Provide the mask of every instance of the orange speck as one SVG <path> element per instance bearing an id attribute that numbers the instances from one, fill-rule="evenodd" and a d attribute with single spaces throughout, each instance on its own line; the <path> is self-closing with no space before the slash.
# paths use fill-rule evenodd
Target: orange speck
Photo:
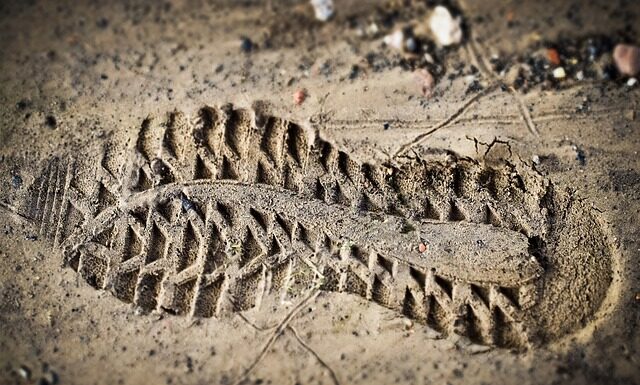
<path id="1" fill-rule="evenodd" d="M 418 247 L 419 252 L 422 253 L 426 252 L 428 249 L 428 245 L 427 245 L 424 243 L 420 243 Z"/>
<path id="2" fill-rule="evenodd" d="M 547 57 L 551 64 L 556 65 L 560 65 L 560 57 L 558 51 L 554 48 L 550 48 L 548 49 L 547 50 Z"/>

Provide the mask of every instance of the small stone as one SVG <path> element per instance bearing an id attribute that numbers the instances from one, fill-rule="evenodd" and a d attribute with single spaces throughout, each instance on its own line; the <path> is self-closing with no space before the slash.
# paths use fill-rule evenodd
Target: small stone
<path id="1" fill-rule="evenodd" d="M 637 75 L 640 71 L 640 48 L 636 46 L 624 44 L 619 44 L 614 47 L 613 55 L 614 61 L 619 72 L 624 75 L 631 76 Z"/>
<path id="2" fill-rule="evenodd" d="M 305 101 L 307 96 L 308 96 L 306 89 L 300 89 L 296 91 L 295 91 L 293 95 L 293 100 L 295 105 L 299 106 Z"/>
<path id="3" fill-rule="evenodd" d="M 425 53 L 424 56 L 425 61 L 430 64 L 434 64 L 435 62 L 435 61 L 432 55 L 428 53 Z"/>
<path id="4" fill-rule="evenodd" d="M 314 9 L 316 19 L 325 22 L 331 18 L 334 13 L 334 5 L 333 0 L 309 0 Z"/>
<path id="5" fill-rule="evenodd" d="M 552 73 L 554 78 L 559 79 L 564 79 L 566 76 L 566 72 L 563 67 L 559 67 L 555 69 L 554 69 Z"/>
<path id="6" fill-rule="evenodd" d="M 402 30 L 398 30 L 388 35 L 387 35 L 383 38 L 383 42 L 387 45 L 397 50 L 401 50 L 403 47 L 404 38 L 404 34 Z"/>
<path id="7" fill-rule="evenodd" d="M 13 188 L 17 189 L 21 187 L 23 182 L 23 181 L 20 175 L 12 175 L 11 182 Z"/>
<path id="8" fill-rule="evenodd" d="M 429 71 L 425 69 L 419 69 L 414 72 L 414 76 L 423 96 L 428 97 L 432 96 L 434 86 L 435 84 L 435 80 Z"/>
<path id="9" fill-rule="evenodd" d="M 366 31 L 368 35 L 373 36 L 377 35 L 379 33 L 379 29 L 378 25 L 374 22 L 367 27 Z"/>
<path id="10" fill-rule="evenodd" d="M 630 78 L 629 78 L 626 84 L 628 87 L 632 87 L 636 85 L 637 83 L 637 78 L 633 77 L 632 77 Z"/>
<path id="11" fill-rule="evenodd" d="M 464 348 L 465 351 L 473 355 L 478 354 L 485 353 L 493 349 L 489 346 L 476 344 L 470 344 Z"/>
<path id="12" fill-rule="evenodd" d="M 18 373 L 20 377 L 26 380 L 29 380 L 31 377 L 31 372 L 29 368 L 23 365 L 22 364 L 18 370 Z"/>
<path id="13" fill-rule="evenodd" d="M 540 156 L 538 155 L 533 155 L 532 158 L 533 163 L 537 165 L 540 164 Z"/>
<path id="14" fill-rule="evenodd" d="M 405 42 L 405 47 L 408 52 L 416 52 L 418 48 L 417 42 L 416 41 L 413 37 L 409 37 Z"/>
<path id="15" fill-rule="evenodd" d="M 428 245 L 422 242 L 418 245 L 418 249 L 420 253 L 423 253 L 427 251 L 428 249 Z"/>
<path id="16" fill-rule="evenodd" d="M 446 7 L 440 5 L 435 7 L 433 12 L 429 19 L 428 23 L 437 43 L 442 46 L 447 46 L 461 43 L 463 34 L 461 25 L 462 21 L 460 16 L 454 18 L 450 12 Z"/>
<path id="17" fill-rule="evenodd" d="M 252 40 L 246 37 L 241 37 L 240 47 L 241 51 L 245 53 L 249 53 L 254 47 Z"/>
<path id="18" fill-rule="evenodd" d="M 584 72 L 581 70 L 576 73 L 576 79 L 580 81 L 584 80 Z"/>
<path id="19" fill-rule="evenodd" d="M 556 66 L 561 64 L 560 63 L 560 57 L 558 51 L 554 48 L 551 48 L 547 49 L 547 59 L 548 57 L 550 63 Z"/>

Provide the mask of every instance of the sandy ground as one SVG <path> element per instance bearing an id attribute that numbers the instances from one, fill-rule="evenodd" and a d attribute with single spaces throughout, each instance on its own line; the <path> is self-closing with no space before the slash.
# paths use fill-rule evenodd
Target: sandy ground
<path id="1" fill-rule="evenodd" d="M 103 2 L 30 1 L 0 4 L 0 171 L 0 225 L 0 384 L 116 384 L 349 383 L 504 384 L 639 383 L 640 235 L 638 88 L 625 87 L 625 80 L 586 79 L 510 92 L 483 64 L 494 55 L 510 60 L 529 53 L 536 42 L 604 35 L 637 42 L 640 8 L 635 2 L 526 2 L 487 1 L 458 4 L 468 28 L 462 45 L 440 52 L 441 74 L 430 99 L 423 96 L 412 72 L 412 60 L 382 44 L 383 35 L 397 26 L 424 24 L 430 8 L 425 3 L 336 0 L 337 16 L 328 23 L 316 22 L 306 1 L 259 2 L 247 1 Z M 543 336 L 521 344 L 483 343 L 424 325 L 411 311 L 400 312 L 348 293 L 304 291 L 293 296 L 290 304 L 269 304 L 211 318 L 173 315 L 167 309 L 141 313 L 140 309 L 88 284 L 77 271 L 65 266 L 62 252 L 37 231 L 25 211 L 26 197 L 50 158 L 70 156 L 85 165 L 99 165 L 105 150 L 131 147 L 144 119 L 178 111 L 195 118 L 202 107 L 231 103 L 238 108 L 256 107 L 259 100 L 273 116 L 293 121 L 321 136 L 359 162 L 398 167 L 416 164 L 416 158 L 468 158 L 522 164 L 518 172 L 526 181 L 524 201 L 530 202 L 528 174 L 552 186 L 556 198 L 570 196 L 576 210 L 542 205 L 563 228 L 544 239 L 564 257 L 542 262 L 543 294 L 566 302 L 538 299 L 530 318 Z M 469 92 L 468 70 L 474 62 L 482 89 Z M 364 38 L 357 30 L 376 21 L 382 32 Z M 304 88 L 308 95 L 302 106 L 294 104 L 293 93 Z M 318 215 L 321 228 L 333 220 Z"/>

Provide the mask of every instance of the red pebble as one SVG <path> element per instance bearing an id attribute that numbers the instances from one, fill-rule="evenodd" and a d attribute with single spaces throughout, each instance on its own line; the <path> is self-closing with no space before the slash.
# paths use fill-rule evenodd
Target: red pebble
<path id="1" fill-rule="evenodd" d="M 550 63 L 556 66 L 561 64 L 560 57 L 558 51 L 554 48 L 550 48 L 548 49 L 547 50 L 547 56 Z"/>
<path id="2" fill-rule="evenodd" d="M 305 100 L 307 96 L 307 92 L 305 89 L 301 89 L 294 92 L 293 97 L 294 104 L 298 106 L 302 104 Z"/>

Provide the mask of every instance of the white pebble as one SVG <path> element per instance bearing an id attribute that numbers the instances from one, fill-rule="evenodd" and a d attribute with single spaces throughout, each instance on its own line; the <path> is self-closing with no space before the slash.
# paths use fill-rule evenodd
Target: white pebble
<path id="1" fill-rule="evenodd" d="M 636 85 L 637 83 L 637 79 L 634 77 L 630 77 L 632 78 L 629 78 L 626 84 L 628 87 L 632 87 Z"/>
<path id="2" fill-rule="evenodd" d="M 309 0 L 314 9 L 316 19 L 324 22 L 330 19 L 334 12 L 334 5 L 333 0 Z"/>
<path id="3" fill-rule="evenodd" d="M 553 70 L 553 74 L 554 78 L 558 79 L 562 79 L 566 77 L 566 73 L 563 67 L 559 67 Z"/>
<path id="4" fill-rule="evenodd" d="M 403 46 L 404 38 L 404 34 L 402 30 L 398 30 L 386 36 L 383 38 L 383 42 L 387 45 L 398 50 L 401 50 Z"/>
<path id="5" fill-rule="evenodd" d="M 371 23 L 367 28 L 367 33 L 370 35 L 374 35 L 378 34 L 379 30 L 379 28 L 377 24 L 375 23 Z"/>
<path id="6" fill-rule="evenodd" d="M 462 20 L 459 16 L 454 18 L 446 7 L 442 6 L 436 6 L 429 20 L 429 26 L 438 44 L 444 46 L 461 43 L 463 35 L 461 25 Z"/>
<path id="7" fill-rule="evenodd" d="M 580 81 L 583 80 L 584 80 L 584 72 L 581 70 L 576 73 L 576 79 Z"/>
<path id="8" fill-rule="evenodd" d="M 424 57 L 427 62 L 427 63 L 431 64 L 435 63 L 435 61 L 432 55 L 428 53 L 426 53 L 425 52 Z"/>
<path id="9" fill-rule="evenodd" d="M 18 373 L 20 376 L 21 377 L 26 380 L 29 380 L 31 376 L 31 372 L 27 367 L 23 366 L 22 366 L 18 369 Z"/>

